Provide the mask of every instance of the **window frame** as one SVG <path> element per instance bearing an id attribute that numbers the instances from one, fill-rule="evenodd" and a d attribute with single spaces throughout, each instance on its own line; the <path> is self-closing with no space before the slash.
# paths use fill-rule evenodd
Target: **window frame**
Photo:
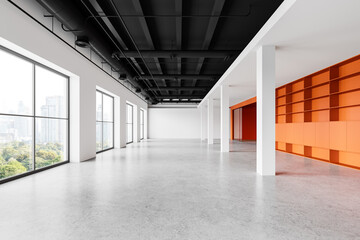
<path id="1" fill-rule="evenodd" d="M 127 141 L 127 138 L 126 140 L 126 144 L 130 144 L 134 142 L 134 106 L 128 103 L 126 103 L 127 107 L 126 108 L 126 114 L 128 113 L 128 107 L 131 107 L 131 119 L 132 119 L 131 123 L 129 123 L 128 122 L 128 115 L 126 115 L 126 126 L 129 126 L 127 125 L 131 124 L 131 127 L 132 137 L 130 142 Z M 128 132 L 126 132 L 127 135 L 126 136 L 128 139 Z"/>
<path id="2" fill-rule="evenodd" d="M 8 177 L 0 180 L 0 184 L 8 182 L 21 178 L 56 167 L 70 162 L 70 104 L 70 77 L 60 72 L 45 65 L 23 55 L 17 52 L 0 45 L 0 50 L 26 61 L 32 64 L 32 105 L 33 109 L 32 113 L 28 115 L 24 114 L 17 114 L 1 113 L 0 111 L 0 116 L 21 117 L 26 117 L 32 119 L 32 145 L 31 143 L 32 150 L 32 154 L 33 170 L 23 173 Z M 65 156 L 67 160 L 47 166 L 36 169 L 36 119 L 44 119 L 67 120 L 66 143 L 67 152 Z M 36 111 L 36 66 L 38 66 L 52 72 L 65 78 L 66 78 L 66 117 L 57 117 L 37 116 Z"/>
<path id="3" fill-rule="evenodd" d="M 142 109 L 140 109 L 140 125 L 139 123 L 140 127 L 140 140 L 144 140 L 145 130 L 144 125 L 145 127 L 145 111 Z"/>
<path id="4" fill-rule="evenodd" d="M 115 121 L 114 117 L 115 103 L 115 98 L 112 96 L 98 89 L 95 91 L 101 93 L 102 103 L 101 108 L 101 112 L 102 118 L 101 116 L 101 121 L 98 121 L 96 118 L 96 123 L 101 123 L 101 149 L 103 150 L 97 151 L 96 150 L 96 154 L 104 152 L 110 150 L 114 149 L 114 136 L 115 134 L 114 129 Z M 112 147 L 104 149 L 103 146 L 104 146 L 103 142 L 104 130 L 104 122 L 107 123 L 111 123 L 112 125 Z M 103 102 L 104 96 L 105 95 L 111 98 L 112 98 L 112 122 L 106 121 L 104 121 L 104 109 L 103 105 L 104 101 Z M 96 105 L 97 107 L 97 104 Z"/>

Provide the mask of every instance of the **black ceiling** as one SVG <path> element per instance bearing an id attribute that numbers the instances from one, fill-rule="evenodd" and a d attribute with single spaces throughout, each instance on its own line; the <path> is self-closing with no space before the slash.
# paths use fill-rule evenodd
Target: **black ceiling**
<path id="1" fill-rule="evenodd" d="M 63 23 L 66 30 L 71 31 L 78 37 L 79 43 L 87 43 L 104 58 L 121 77 L 126 79 L 152 103 L 165 102 L 197 102 L 202 99 L 283 1 L 281 0 L 154 0 L 36 0 Z"/>

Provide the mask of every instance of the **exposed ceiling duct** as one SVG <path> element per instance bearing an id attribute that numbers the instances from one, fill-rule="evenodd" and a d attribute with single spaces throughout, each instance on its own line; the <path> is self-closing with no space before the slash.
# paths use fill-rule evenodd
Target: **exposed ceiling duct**
<path id="1" fill-rule="evenodd" d="M 229 51 L 223 50 L 225 51 L 217 50 L 213 51 L 199 50 L 189 50 L 185 51 L 177 50 L 164 50 L 160 51 L 148 50 L 142 50 L 141 53 L 142 57 L 147 58 L 152 58 L 156 57 L 161 58 L 168 58 L 173 59 L 178 57 L 185 58 L 197 58 L 201 57 L 210 58 L 220 58 L 226 60 L 228 60 L 239 55 L 239 51 Z M 123 51 L 127 57 L 139 58 L 141 57 L 137 51 Z M 121 53 L 119 52 L 114 52 L 116 53 L 113 53 L 113 57 L 122 58 L 126 57 Z"/>
<path id="2" fill-rule="evenodd" d="M 76 44 L 81 47 L 89 47 L 93 50 L 111 66 L 113 70 L 119 73 L 119 79 L 123 80 L 127 80 L 136 88 L 138 93 L 141 92 L 150 100 L 154 103 L 156 101 L 152 93 L 147 91 L 140 91 L 147 88 L 143 81 L 138 82 L 136 78 L 137 74 L 129 63 L 124 59 L 114 59 L 111 54 L 118 50 L 117 49 L 113 42 L 106 36 L 101 28 L 95 24 L 90 24 L 86 21 L 89 16 L 84 15 L 82 11 L 78 9 L 78 7 L 73 0 L 37 0 L 37 2 L 56 18 L 70 31 L 77 37 Z"/>

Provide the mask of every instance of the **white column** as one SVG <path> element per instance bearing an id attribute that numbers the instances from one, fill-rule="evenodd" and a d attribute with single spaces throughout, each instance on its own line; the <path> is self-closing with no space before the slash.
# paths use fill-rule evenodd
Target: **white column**
<path id="1" fill-rule="evenodd" d="M 201 121 L 200 125 L 201 131 L 201 137 L 200 135 L 201 141 L 205 140 L 206 137 L 205 136 L 206 129 L 205 128 L 205 123 L 206 117 L 205 108 L 206 107 L 202 106 L 200 108 L 200 114 L 201 118 L 200 122 Z"/>
<path id="2" fill-rule="evenodd" d="M 140 142 L 140 107 L 136 105 L 134 105 L 133 108 L 133 119 L 134 117 L 133 126 L 133 142 Z"/>
<path id="3" fill-rule="evenodd" d="M 126 125 L 127 113 L 127 108 L 126 101 L 124 98 L 120 98 L 120 147 L 126 147 L 127 135 Z"/>
<path id="4" fill-rule="evenodd" d="M 229 152 L 230 126 L 230 118 L 229 113 L 230 115 L 229 106 L 229 86 L 225 85 L 224 85 L 220 87 L 221 95 L 220 105 L 221 117 L 221 128 L 220 126 L 221 132 L 221 152 Z"/>
<path id="5" fill-rule="evenodd" d="M 210 97 L 207 101 L 208 105 L 208 124 L 207 128 L 208 130 L 208 135 L 207 133 L 208 139 L 208 144 L 212 144 L 214 143 L 213 139 L 214 133 L 214 125 L 213 127 L 214 121 L 214 100 L 211 98 Z"/>
<path id="6" fill-rule="evenodd" d="M 275 46 L 262 46 L 257 51 L 257 149 L 257 159 L 256 163 L 257 169 L 257 173 L 261 175 L 275 175 Z"/>
<path id="7" fill-rule="evenodd" d="M 120 97 L 116 96 L 114 96 L 114 148 L 120 148 L 121 146 L 121 137 L 120 131 L 121 125 L 120 114 L 121 116 L 120 109 Z"/>
<path id="8" fill-rule="evenodd" d="M 144 139 L 148 139 L 148 110 L 144 110 Z"/>

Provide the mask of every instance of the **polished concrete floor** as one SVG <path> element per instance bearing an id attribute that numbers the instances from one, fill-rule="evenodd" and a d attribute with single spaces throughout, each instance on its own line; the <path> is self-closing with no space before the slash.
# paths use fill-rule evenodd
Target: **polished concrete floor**
<path id="1" fill-rule="evenodd" d="M 5 184 L 0 185 L 0 240 L 20 239 L 48 240 L 59 239 L 97 239 L 147 239 L 161 240 L 166 239 L 203 239 L 207 240 L 250 239 L 360 239 L 360 171 L 280 152 L 277 153 L 277 177 L 263 177 L 255 175 L 255 143 L 231 143 L 232 153 L 219 153 L 219 144 L 209 145 L 196 140 L 150 140 L 145 142 L 128 145 L 127 149 L 115 149 L 98 155 L 97 159 L 78 164 L 68 164 Z"/>

